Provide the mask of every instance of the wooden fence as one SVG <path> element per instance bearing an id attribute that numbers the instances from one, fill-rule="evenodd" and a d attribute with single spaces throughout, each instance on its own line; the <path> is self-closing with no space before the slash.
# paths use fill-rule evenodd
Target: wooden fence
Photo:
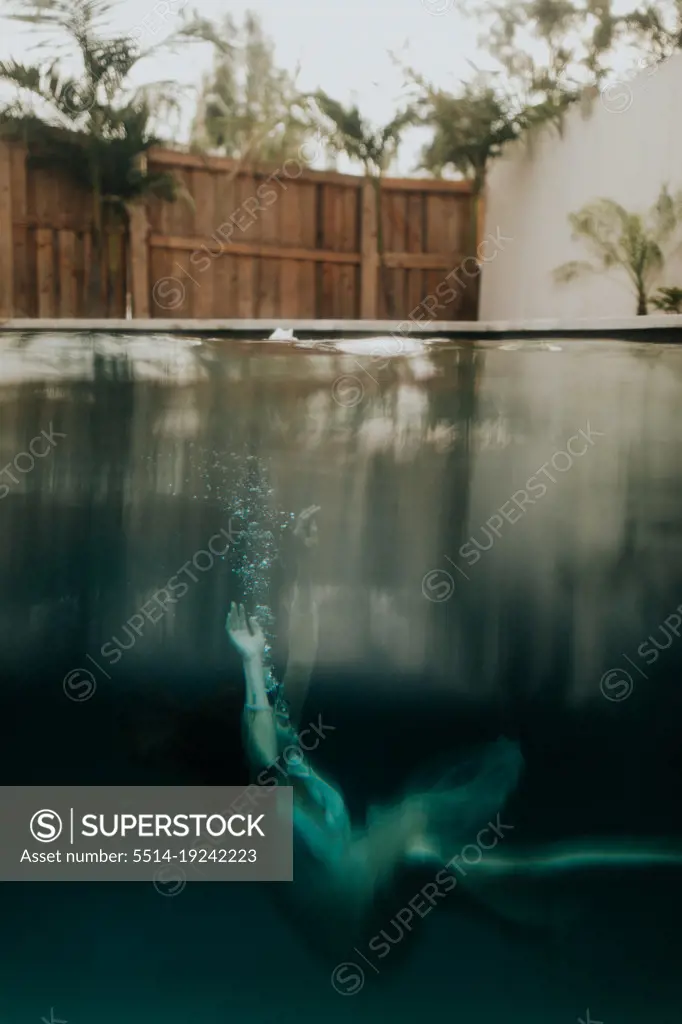
<path id="1" fill-rule="evenodd" d="M 295 160 L 273 169 L 241 167 L 231 160 L 155 149 L 149 155 L 149 170 L 171 170 L 180 181 L 186 196 L 171 204 L 154 198 L 133 208 L 128 231 L 114 225 L 107 226 L 101 258 L 97 316 L 124 317 L 128 305 L 134 317 L 400 319 L 407 317 L 467 257 L 472 257 L 475 241 L 472 198 L 469 183 L 411 179 L 384 179 L 381 185 L 379 226 L 376 187 L 362 177 L 304 170 Z M 22 146 L 0 142 L 0 317 L 77 317 L 95 314 L 86 301 L 92 273 L 91 198 L 64 177 L 32 166 Z M 458 273 L 456 286 L 439 291 L 438 307 L 422 312 L 418 319 L 476 319 L 478 276 Z"/>
<path id="2" fill-rule="evenodd" d="M 0 317 L 80 317 L 88 315 L 86 300 L 93 272 L 92 239 L 92 203 L 90 197 L 65 176 L 31 166 L 23 145 L 0 142 Z M 108 225 L 102 245 L 97 316 L 125 317 L 127 281 L 127 249 L 125 232 L 121 226 Z"/>

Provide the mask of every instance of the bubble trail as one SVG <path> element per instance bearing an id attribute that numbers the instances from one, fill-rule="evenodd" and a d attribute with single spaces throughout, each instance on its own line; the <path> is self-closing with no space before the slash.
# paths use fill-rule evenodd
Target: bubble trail
<path id="1" fill-rule="evenodd" d="M 281 701 L 280 684 L 275 677 L 272 657 L 276 620 L 270 602 L 273 566 L 278 561 L 284 532 L 295 519 L 295 514 L 282 512 L 273 499 L 274 489 L 270 484 L 268 468 L 263 459 L 253 454 L 239 455 L 231 451 L 225 463 L 216 452 L 211 470 L 221 469 L 227 478 L 224 490 L 227 500 L 222 497 L 223 488 L 214 484 L 213 496 L 225 501 L 226 507 L 238 523 L 238 536 L 230 552 L 234 574 L 239 581 L 245 600 L 258 620 L 266 639 L 263 663 L 268 694 L 277 705 Z M 229 460 L 236 464 L 236 473 L 230 471 Z"/>

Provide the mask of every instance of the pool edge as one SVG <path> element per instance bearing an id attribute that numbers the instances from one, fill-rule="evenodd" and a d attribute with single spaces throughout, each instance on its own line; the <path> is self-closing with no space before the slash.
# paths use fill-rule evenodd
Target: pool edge
<path id="1" fill-rule="evenodd" d="M 556 319 L 495 321 L 434 321 L 421 323 L 407 320 L 312 320 L 258 319 L 174 319 L 168 318 L 134 319 L 8 319 L 0 321 L 0 332 L 91 331 L 118 333 L 155 333 L 256 335 L 262 338 L 265 332 L 271 333 L 277 328 L 316 335 L 353 334 L 447 337 L 491 337 L 529 335 L 600 336 L 656 334 L 682 331 L 682 314 L 662 314 L 641 317 Z"/>

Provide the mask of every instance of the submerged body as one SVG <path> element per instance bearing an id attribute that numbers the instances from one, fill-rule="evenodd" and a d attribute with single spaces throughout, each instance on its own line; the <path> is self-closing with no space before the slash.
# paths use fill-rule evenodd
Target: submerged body
<path id="1" fill-rule="evenodd" d="M 536 881 L 599 867 L 682 866 L 682 851 L 664 844 L 587 841 L 574 841 L 525 850 L 500 842 L 514 824 L 500 821 L 500 813 L 517 786 L 524 765 L 519 743 L 502 737 L 459 759 L 432 785 L 416 784 L 392 803 L 370 806 L 364 824 L 352 823 L 342 791 L 314 769 L 298 737 L 298 724 L 317 649 L 317 614 L 312 595 L 309 558 L 316 544 L 315 505 L 300 514 L 294 534 L 299 544 L 299 566 L 290 614 L 290 646 L 285 676 L 274 703 L 269 701 L 263 658 L 265 639 L 256 618 L 247 619 L 243 607 L 231 606 L 226 632 L 243 658 L 246 685 L 244 736 L 247 755 L 255 779 L 293 787 L 294 882 L 280 888 L 279 896 L 288 913 L 317 948 L 340 954 L 377 933 L 397 908 L 401 882 L 425 868 L 447 892 L 458 885 L 497 915 L 525 926 L 554 924 L 546 910 L 530 906 L 522 880 Z M 570 903 L 564 917 L 572 916 L 576 907 Z M 266 770 L 277 763 L 278 771 L 272 775 Z M 428 892 L 428 882 L 418 892 Z"/>

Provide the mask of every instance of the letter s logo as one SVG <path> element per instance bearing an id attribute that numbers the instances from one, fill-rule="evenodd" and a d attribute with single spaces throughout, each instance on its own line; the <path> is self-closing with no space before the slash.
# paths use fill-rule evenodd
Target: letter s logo
<path id="1" fill-rule="evenodd" d="M 30 830 L 33 837 L 40 842 L 51 842 L 58 838 L 62 831 L 63 825 L 60 817 L 55 811 L 47 809 L 42 809 L 33 815 L 30 822 Z"/>

